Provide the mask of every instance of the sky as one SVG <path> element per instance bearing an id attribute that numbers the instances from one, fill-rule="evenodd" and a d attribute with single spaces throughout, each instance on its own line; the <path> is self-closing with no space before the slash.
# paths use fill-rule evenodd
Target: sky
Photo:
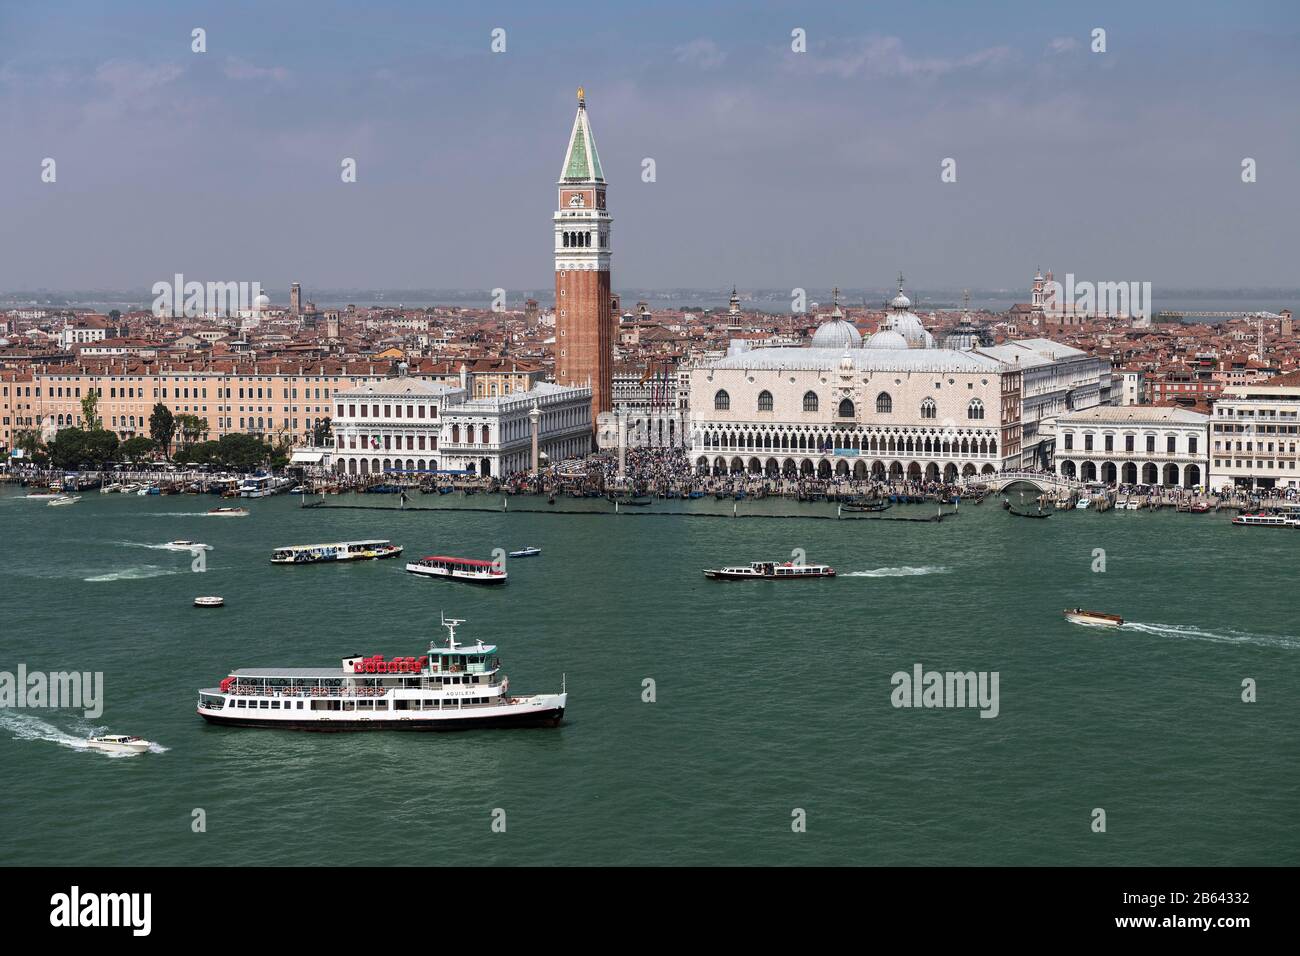
<path id="1" fill-rule="evenodd" d="M 552 213 L 578 85 L 585 86 L 592 127 L 609 184 L 615 288 L 887 287 L 900 270 L 921 288 L 1026 288 L 1036 266 L 1092 281 L 1151 281 L 1156 288 L 1295 287 L 1300 182 L 1300 2 L 1232 2 L 662 3 L 220 2 L 0 2 L 0 290 L 140 289 L 178 273 L 202 281 L 259 281 L 282 300 L 291 280 L 311 288 L 548 288 L 552 283 Z M 343 159 L 356 160 L 357 182 L 341 182 Z M 206 30 L 206 53 L 191 52 L 193 29 Z M 943 160 L 955 160 L 956 182 L 940 181 Z M 1242 183 L 1243 159 L 1255 160 L 1256 182 Z M 1094 28 L 1105 29 L 1106 52 L 1092 52 Z M 41 181 L 44 159 L 55 160 L 55 183 Z M 792 50 L 794 29 L 805 31 L 806 53 Z M 504 30 L 505 52 L 492 52 L 495 29 Z M 654 182 L 642 181 L 645 159 L 654 159 Z"/>

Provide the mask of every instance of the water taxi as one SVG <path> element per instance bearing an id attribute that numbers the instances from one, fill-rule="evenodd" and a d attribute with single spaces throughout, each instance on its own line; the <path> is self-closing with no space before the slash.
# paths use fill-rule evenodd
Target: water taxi
<path id="1" fill-rule="evenodd" d="M 798 564 L 791 562 L 780 563 L 772 562 L 754 562 L 747 566 L 735 566 L 718 569 L 704 569 L 703 573 L 708 578 L 716 580 L 783 580 L 834 577 L 836 572 L 830 566 L 819 564 Z"/>
<path id="2" fill-rule="evenodd" d="M 335 668 L 246 668 L 234 670 L 215 687 L 200 690 L 196 712 L 210 723 L 233 726 L 324 731 L 365 730 L 460 730 L 486 728 L 559 726 L 567 706 L 567 694 L 563 680 L 560 692 L 525 696 L 510 695 L 508 679 L 502 672 L 496 645 L 480 641 L 463 645 L 456 640 L 456 629 L 464 620 L 442 619 L 449 634 L 445 646 L 431 642 L 425 655 L 385 659 L 384 655 L 344 657 Z"/>
<path id="3" fill-rule="evenodd" d="M 504 584 L 507 579 L 507 572 L 494 562 L 447 556 L 428 556 L 406 565 L 406 571 L 425 576 L 446 578 L 480 584 Z"/>
<path id="4" fill-rule="evenodd" d="M 52 499 L 47 502 L 47 506 L 62 506 L 74 504 L 81 500 L 81 497 L 76 495 L 62 495 Z"/>
<path id="5" fill-rule="evenodd" d="M 195 607 L 206 608 L 218 608 L 224 606 L 224 598 L 219 596 L 200 596 L 195 598 L 193 603 Z"/>
<path id="6" fill-rule="evenodd" d="M 508 552 L 508 557 L 513 558 L 520 558 L 540 555 L 543 551 L 540 547 L 529 546 L 518 550 Z"/>
<path id="7" fill-rule="evenodd" d="M 360 560 L 374 560 L 398 556 L 403 549 L 387 540 L 382 539 L 320 544 L 294 545 L 274 549 L 270 563 L 285 564 L 294 564 Z"/>
<path id="8" fill-rule="evenodd" d="M 1086 625 L 1112 627 L 1118 627 L 1124 624 L 1123 618 L 1119 616 L 1080 608 L 1064 609 L 1064 616 L 1068 622 Z"/>
<path id="9" fill-rule="evenodd" d="M 209 516 L 218 516 L 233 517 L 246 516 L 250 513 L 246 508 L 240 507 L 219 507 L 211 509 L 205 513 Z"/>
<path id="10" fill-rule="evenodd" d="M 1300 517 L 1275 512 L 1259 511 L 1257 512 L 1244 512 L 1234 517 L 1230 523 L 1239 526 L 1295 527 L 1300 527 Z"/>
<path id="11" fill-rule="evenodd" d="M 186 539 L 178 539 L 161 546 L 163 548 L 168 550 L 183 551 L 188 551 L 211 550 L 211 546 L 206 544 Z"/>
<path id="12" fill-rule="evenodd" d="M 90 749 L 104 752 L 130 754 L 136 754 L 148 751 L 151 746 L 151 742 L 139 737 L 126 735 L 114 734 L 89 737 L 84 744 Z"/>

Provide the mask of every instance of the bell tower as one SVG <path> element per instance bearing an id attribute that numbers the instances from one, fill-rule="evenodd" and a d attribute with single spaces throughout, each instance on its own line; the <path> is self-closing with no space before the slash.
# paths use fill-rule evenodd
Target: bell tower
<path id="1" fill-rule="evenodd" d="M 556 315 L 555 375 L 558 385 L 591 386 L 593 429 L 598 415 L 612 409 L 612 352 L 615 335 L 610 276 L 612 219 L 606 207 L 606 184 L 588 118 L 584 89 L 577 90 L 578 106 L 558 184 L 558 203 L 554 218 L 554 236 Z"/>

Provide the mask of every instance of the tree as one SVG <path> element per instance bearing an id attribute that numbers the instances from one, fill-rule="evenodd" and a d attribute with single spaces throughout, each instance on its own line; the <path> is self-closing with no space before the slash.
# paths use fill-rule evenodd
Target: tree
<path id="1" fill-rule="evenodd" d="M 150 434 L 155 444 L 165 455 L 169 455 L 171 442 L 176 430 L 175 420 L 170 410 L 161 401 L 154 406 L 150 419 Z"/>
<path id="2" fill-rule="evenodd" d="M 154 449 L 154 443 L 150 438 L 143 436 L 137 436 L 127 440 L 120 445 L 118 451 L 119 457 L 135 464 L 140 464 L 151 456 Z"/>
<path id="3" fill-rule="evenodd" d="M 14 447 L 23 451 L 25 460 L 40 464 L 46 460 L 47 454 L 42 443 L 40 432 L 35 429 L 25 429 L 15 433 L 14 442 Z"/>
<path id="4" fill-rule="evenodd" d="M 73 427 L 59 430 L 50 444 L 49 450 L 51 462 L 56 468 L 78 470 L 84 467 L 101 468 L 114 459 L 117 452 L 119 441 L 115 433 L 101 429 L 91 431 Z"/>
<path id="5" fill-rule="evenodd" d="M 317 420 L 313 428 L 313 445 L 316 447 L 322 447 L 327 443 L 331 436 L 332 426 L 332 421 L 328 416 Z"/>
<path id="6" fill-rule="evenodd" d="M 235 470 L 248 471 L 267 461 L 272 450 L 256 436 L 239 433 L 230 433 L 218 440 L 218 458 L 222 463 Z"/>
<path id="7" fill-rule="evenodd" d="M 81 401 L 81 405 L 84 428 L 88 431 L 98 431 L 102 426 L 101 420 L 97 414 L 97 406 L 98 394 L 96 389 L 91 387 Z"/>
<path id="8" fill-rule="evenodd" d="M 197 441 L 205 438 L 208 432 L 208 423 L 205 419 L 193 414 L 182 414 L 174 417 L 174 426 L 183 447 L 187 447 Z"/>
<path id="9" fill-rule="evenodd" d="M 119 446 L 119 439 L 115 432 L 102 429 L 86 431 L 86 454 L 85 463 L 97 469 L 103 469 L 116 458 Z"/>

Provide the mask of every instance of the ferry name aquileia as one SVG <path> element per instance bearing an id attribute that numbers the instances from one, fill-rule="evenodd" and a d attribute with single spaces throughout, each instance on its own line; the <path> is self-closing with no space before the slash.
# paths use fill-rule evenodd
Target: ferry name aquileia
<path id="1" fill-rule="evenodd" d="M 426 655 L 385 660 L 381 656 L 343 658 L 338 668 L 249 668 L 233 670 L 216 688 L 200 689 L 197 713 L 210 723 L 234 726 L 324 731 L 365 730 L 460 730 L 481 728 L 559 726 L 568 701 L 564 685 L 559 693 L 518 697 L 509 695 L 509 679 L 502 673 L 496 646 L 479 641 L 465 646 L 457 642 L 455 630 L 464 620 L 443 618 L 449 637 L 444 647 L 431 643 Z"/>

